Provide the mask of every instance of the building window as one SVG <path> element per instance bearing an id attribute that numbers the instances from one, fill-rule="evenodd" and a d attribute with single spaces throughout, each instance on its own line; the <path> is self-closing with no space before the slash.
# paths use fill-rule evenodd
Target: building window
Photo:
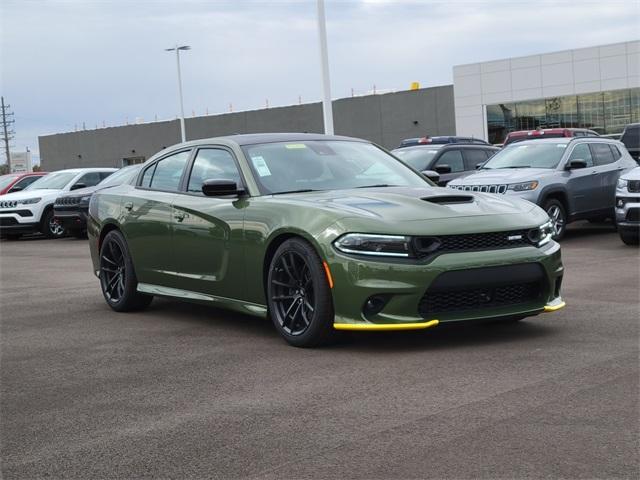
<path id="1" fill-rule="evenodd" d="M 509 132 L 520 130 L 532 130 L 538 128 L 585 128 L 593 130 L 601 134 L 620 134 L 628 123 L 640 122 L 640 88 L 556 97 L 518 102 L 489 105 L 486 106 L 488 139 L 490 143 L 502 143 Z"/>

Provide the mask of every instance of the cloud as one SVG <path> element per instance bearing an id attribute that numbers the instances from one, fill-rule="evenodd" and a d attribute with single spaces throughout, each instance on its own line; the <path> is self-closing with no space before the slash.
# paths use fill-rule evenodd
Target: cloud
<path id="1" fill-rule="evenodd" d="M 37 150 L 37 134 L 72 130 L 84 121 L 87 127 L 118 124 L 140 117 L 146 120 L 173 118 L 178 110 L 175 58 L 164 49 L 177 43 L 188 44 L 194 48 L 182 55 L 186 113 L 226 112 L 232 102 L 234 110 L 262 108 L 268 98 L 271 106 L 319 100 L 320 91 L 315 1 L 161 1 L 21 1 L 3 0 L 1 16 L 2 94 L 10 101 L 16 113 L 16 147 Z M 426 86 L 450 83 L 452 65 L 637 39 L 639 7 L 637 1 L 561 3 L 546 1 L 464 1 L 434 2 L 426 1 L 326 1 L 333 97 L 340 97 L 377 88 L 405 89 L 415 80 Z"/>

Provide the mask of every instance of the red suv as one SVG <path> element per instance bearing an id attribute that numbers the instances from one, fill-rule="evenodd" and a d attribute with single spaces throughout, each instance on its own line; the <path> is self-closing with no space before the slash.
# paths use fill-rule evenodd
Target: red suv
<path id="1" fill-rule="evenodd" d="M 16 173 L 1 175 L 0 178 L 0 195 L 20 191 L 43 176 L 47 174 L 47 172 L 30 172 L 28 173 Z"/>
<path id="2" fill-rule="evenodd" d="M 542 138 L 582 137 L 586 136 L 590 137 L 599 135 L 598 133 L 592 130 L 577 128 L 550 128 L 548 129 L 527 130 L 510 132 L 507 136 L 504 142 L 504 146 L 513 143 L 526 140 L 530 140 Z"/>

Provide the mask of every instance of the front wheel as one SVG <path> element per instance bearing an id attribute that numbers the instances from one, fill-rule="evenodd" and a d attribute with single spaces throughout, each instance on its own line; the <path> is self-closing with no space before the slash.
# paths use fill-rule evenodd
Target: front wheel
<path id="1" fill-rule="evenodd" d="M 555 199 L 551 199 L 546 201 L 543 208 L 547 213 L 551 220 L 553 228 L 553 240 L 561 240 L 564 236 L 566 229 L 567 218 L 565 209 L 562 203 Z"/>
<path id="2" fill-rule="evenodd" d="M 99 275 L 102 292 L 107 304 L 113 309 L 120 312 L 136 310 L 147 307 L 152 302 L 153 296 L 142 294 L 137 291 L 137 279 L 125 239 L 119 231 L 113 230 L 106 235 L 100 248 L 100 271 Z"/>
<path id="3" fill-rule="evenodd" d="M 619 234 L 621 239 L 626 245 L 635 246 L 640 245 L 640 232 L 636 230 L 637 231 L 631 230 L 624 230 L 620 229 Z"/>
<path id="4" fill-rule="evenodd" d="M 59 238 L 63 237 L 66 233 L 64 227 L 55 219 L 53 210 L 49 210 L 45 212 L 42 220 L 40 229 L 42 234 L 49 238 Z"/>
<path id="5" fill-rule="evenodd" d="M 285 241 L 277 250 L 271 261 L 268 274 L 266 291 L 270 315 L 277 330 L 289 344 L 298 347 L 311 347 L 329 342 L 336 335 L 333 329 L 334 313 L 331 291 L 321 259 L 310 244 L 304 240 L 295 238 Z"/>

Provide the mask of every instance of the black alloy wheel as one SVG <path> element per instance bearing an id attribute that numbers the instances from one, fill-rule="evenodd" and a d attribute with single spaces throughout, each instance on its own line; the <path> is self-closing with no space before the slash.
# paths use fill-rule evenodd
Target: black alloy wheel
<path id="1" fill-rule="evenodd" d="M 125 239 L 119 231 L 113 230 L 105 236 L 100 247 L 100 270 L 99 274 L 101 287 L 104 297 L 110 307 L 117 311 L 129 311 L 144 308 L 151 303 L 153 296 L 137 292 L 137 280 L 131 259 L 127 248 Z"/>
<path id="2" fill-rule="evenodd" d="M 271 262 L 268 278 L 267 292 L 270 315 L 276 328 L 290 345 L 302 347 L 315 346 L 326 342 L 334 335 L 333 324 L 334 315 L 331 292 L 322 262 L 312 246 L 304 240 L 295 238 L 286 241 L 277 250 Z"/>
<path id="3" fill-rule="evenodd" d="M 44 215 L 41 225 L 41 232 L 48 238 L 59 238 L 63 237 L 66 233 L 64 227 L 58 222 L 54 216 L 53 210 L 48 210 Z"/>

